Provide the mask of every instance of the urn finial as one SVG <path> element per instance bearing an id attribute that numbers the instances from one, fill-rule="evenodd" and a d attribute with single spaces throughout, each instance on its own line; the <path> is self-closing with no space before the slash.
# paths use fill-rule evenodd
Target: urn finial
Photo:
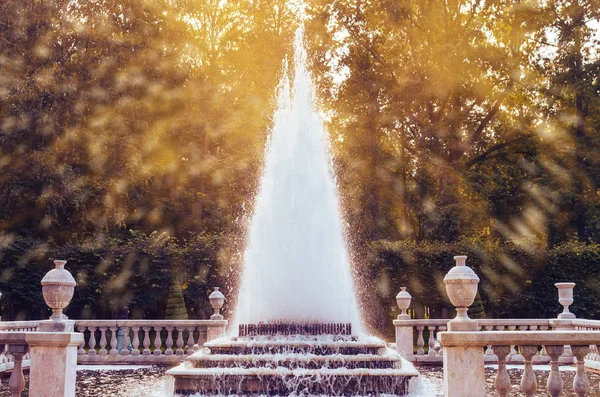
<path id="1" fill-rule="evenodd" d="M 209 317 L 213 320 L 223 320 L 223 316 L 220 313 L 220 309 L 224 306 L 225 297 L 221 291 L 220 292 L 220 287 L 214 287 L 214 291 L 209 295 L 209 299 L 212 307 L 215 311 L 215 313 Z"/>
<path id="2" fill-rule="evenodd" d="M 412 297 L 406 290 L 407 287 L 401 287 L 401 291 L 396 295 L 396 301 L 398 306 L 401 310 L 401 314 L 398 316 L 398 320 L 409 320 L 410 316 L 407 314 L 407 310 L 410 306 Z"/>
<path id="3" fill-rule="evenodd" d="M 560 304 L 564 307 L 563 312 L 558 315 L 558 319 L 572 319 L 576 317 L 575 314 L 570 312 L 569 307 L 574 301 L 573 296 L 573 289 L 576 284 L 572 282 L 562 282 L 560 283 L 556 283 L 555 286 L 558 290 L 559 299 L 558 300 Z"/>
<path id="4" fill-rule="evenodd" d="M 41 281 L 43 296 L 46 303 L 52 310 L 52 315 L 49 320 L 58 321 L 66 320 L 67 316 L 63 314 L 63 309 L 68 306 L 73 296 L 76 283 L 70 272 L 64 268 L 67 261 L 63 260 L 54 260 L 55 268 L 48 272 Z"/>
<path id="5" fill-rule="evenodd" d="M 467 312 L 469 306 L 472 305 L 477 293 L 478 284 L 480 280 L 473 270 L 465 264 L 467 256 L 455 256 L 456 266 L 449 271 L 444 278 L 447 294 L 452 304 L 456 307 L 457 315 L 448 325 L 448 331 L 465 331 L 478 330 L 478 326 L 476 321 L 469 318 Z"/>

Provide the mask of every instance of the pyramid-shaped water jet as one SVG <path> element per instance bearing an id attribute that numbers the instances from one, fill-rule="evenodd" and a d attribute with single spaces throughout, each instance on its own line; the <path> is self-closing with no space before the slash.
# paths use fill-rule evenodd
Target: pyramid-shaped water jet
<path id="1" fill-rule="evenodd" d="M 249 241 L 244 256 L 244 268 L 234 324 L 239 336 L 216 339 L 205 344 L 203 350 L 188 357 L 183 364 L 166 372 L 173 377 L 175 392 L 182 395 L 200 394 L 205 395 L 374 395 L 402 395 L 408 392 L 419 375 L 413 366 L 379 339 L 365 336 L 362 329 L 344 237 L 335 182 L 332 173 L 326 135 L 322 121 L 313 104 L 314 90 L 306 65 L 306 54 L 302 45 L 302 31 L 296 35 L 293 85 L 285 72 L 279 90 L 278 106 L 266 155 L 265 168 L 251 223 Z"/>

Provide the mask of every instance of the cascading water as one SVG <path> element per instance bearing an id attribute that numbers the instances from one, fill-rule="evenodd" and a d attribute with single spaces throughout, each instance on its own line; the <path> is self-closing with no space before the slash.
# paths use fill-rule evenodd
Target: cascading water
<path id="1" fill-rule="evenodd" d="M 249 243 L 244 256 L 244 267 L 234 329 L 239 335 L 214 339 L 205 343 L 202 350 L 187 357 L 185 362 L 167 372 L 173 379 L 173 391 L 184 396 L 199 392 L 204 396 L 225 395 L 315 395 L 346 396 L 405 395 L 414 388 L 419 376 L 416 369 L 383 341 L 363 334 L 342 228 L 338 201 L 323 123 L 313 105 L 314 91 L 306 65 L 306 54 L 302 46 L 302 31 L 296 34 L 293 85 L 285 73 L 279 88 L 279 100 L 270 141 L 267 147 L 266 163 L 251 225 Z"/>
<path id="2" fill-rule="evenodd" d="M 292 86 L 286 71 L 279 86 L 278 108 L 275 114 L 273 130 L 267 147 L 265 167 L 250 229 L 249 242 L 244 255 L 244 266 L 234 328 L 236 324 L 266 322 L 283 319 L 303 322 L 352 323 L 353 333 L 360 333 L 362 329 L 340 215 L 338 197 L 332 171 L 327 138 L 323 123 L 314 106 L 314 88 L 306 64 L 306 54 L 302 42 L 302 31 L 298 30 L 295 38 L 294 77 Z"/>

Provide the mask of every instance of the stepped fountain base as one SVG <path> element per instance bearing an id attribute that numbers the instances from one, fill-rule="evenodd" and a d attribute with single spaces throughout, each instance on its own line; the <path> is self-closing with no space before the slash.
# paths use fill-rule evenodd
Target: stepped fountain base
<path id="1" fill-rule="evenodd" d="M 418 373 L 412 365 L 379 339 L 374 337 L 360 338 L 348 335 L 255 335 L 235 338 L 221 338 L 204 344 L 204 349 L 188 357 L 184 363 L 166 372 L 172 377 L 175 395 L 192 395 L 198 393 L 202 395 L 342 395 L 346 396 L 357 395 L 363 396 L 384 394 L 391 395 L 406 395 L 413 389 L 417 381 Z"/>

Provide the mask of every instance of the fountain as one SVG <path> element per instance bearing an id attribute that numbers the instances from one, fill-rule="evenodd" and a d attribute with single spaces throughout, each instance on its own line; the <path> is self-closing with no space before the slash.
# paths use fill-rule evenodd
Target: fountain
<path id="1" fill-rule="evenodd" d="M 265 167 L 250 228 L 250 237 L 244 256 L 244 267 L 233 327 L 237 334 L 205 343 L 203 350 L 191 356 L 181 365 L 166 372 L 174 378 L 174 391 L 179 394 L 226 395 L 256 394 L 277 395 L 303 394 L 336 395 L 407 394 L 419 376 L 414 367 L 379 339 L 366 335 L 360 318 L 339 210 L 339 205 L 324 126 L 313 104 L 314 90 L 306 65 L 301 30 L 296 33 L 293 83 L 291 84 L 286 70 L 279 86 L 278 104 L 272 133 L 267 148 Z"/>

